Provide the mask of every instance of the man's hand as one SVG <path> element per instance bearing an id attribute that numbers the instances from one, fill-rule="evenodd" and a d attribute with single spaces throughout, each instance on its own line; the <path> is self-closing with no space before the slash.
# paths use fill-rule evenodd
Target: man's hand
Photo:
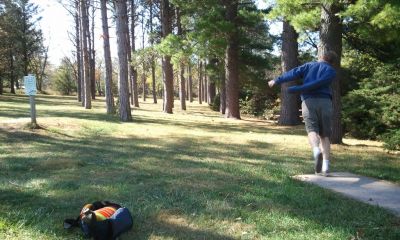
<path id="1" fill-rule="evenodd" d="M 271 88 L 275 85 L 275 81 L 274 80 L 270 80 L 268 83 L 269 87 Z"/>

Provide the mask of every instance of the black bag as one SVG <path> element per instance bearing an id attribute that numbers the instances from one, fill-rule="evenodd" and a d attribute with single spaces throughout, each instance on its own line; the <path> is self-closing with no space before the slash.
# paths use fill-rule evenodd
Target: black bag
<path id="1" fill-rule="evenodd" d="M 91 204 L 87 204 L 82 210 L 80 215 L 75 219 L 64 219 L 64 229 L 70 229 L 74 227 L 80 227 L 84 234 L 84 236 L 88 238 L 92 237 L 96 240 L 114 240 L 123 233 L 131 229 L 133 224 L 133 220 L 131 214 L 127 208 L 122 207 L 118 204 L 107 201 L 98 201 Z M 110 216 L 110 217 L 104 220 L 100 221 L 92 220 L 94 221 L 82 221 L 82 211 L 88 207 L 90 211 L 94 211 L 106 207 L 111 207 L 117 210 Z"/>

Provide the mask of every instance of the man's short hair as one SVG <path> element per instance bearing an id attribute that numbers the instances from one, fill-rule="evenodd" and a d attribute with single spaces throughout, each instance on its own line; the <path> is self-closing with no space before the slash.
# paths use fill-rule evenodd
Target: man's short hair
<path id="1" fill-rule="evenodd" d="M 325 52 L 324 51 L 322 58 L 325 61 L 332 65 L 335 64 L 338 58 L 338 56 L 335 51 L 330 50 Z"/>

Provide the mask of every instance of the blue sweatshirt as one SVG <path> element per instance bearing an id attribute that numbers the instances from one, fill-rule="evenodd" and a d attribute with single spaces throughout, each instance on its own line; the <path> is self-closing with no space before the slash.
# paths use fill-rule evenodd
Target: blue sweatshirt
<path id="1" fill-rule="evenodd" d="M 289 87 L 288 90 L 289 93 L 293 93 L 300 92 L 302 101 L 308 98 L 332 98 L 331 84 L 336 75 L 335 69 L 329 64 L 325 62 L 310 62 L 301 66 L 294 68 L 275 79 L 275 84 L 280 84 L 291 81 L 301 78 L 303 79 L 303 85 Z"/>

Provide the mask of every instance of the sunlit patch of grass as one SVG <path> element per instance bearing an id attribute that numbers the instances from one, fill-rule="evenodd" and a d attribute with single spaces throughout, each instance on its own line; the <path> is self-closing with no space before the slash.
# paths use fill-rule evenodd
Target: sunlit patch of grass
<path id="1" fill-rule="evenodd" d="M 141 102 L 141 107 L 133 110 L 133 122 L 120 123 L 117 116 L 106 115 L 104 99 L 93 100 L 93 109 L 87 111 L 72 97 L 37 95 L 37 120 L 42 129 L 30 129 L 23 126 L 29 121 L 27 97 L 7 95 L 0 97 L 0 199 L 3 204 L 0 210 L 0 239 L 81 239 L 79 230 L 69 232 L 61 228 L 63 219 L 76 217 L 84 204 L 98 200 L 111 200 L 122 204 L 130 209 L 134 217 L 134 228 L 123 239 L 348 239 L 362 231 L 365 239 L 396 239 L 400 237 L 399 220 L 382 209 L 353 201 L 328 191 L 290 179 L 293 174 L 312 173 L 312 161 L 303 126 L 291 127 L 282 127 L 270 122 L 248 118 L 238 121 L 225 119 L 204 105 L 189 102 L 187 111 L 180 111 L 178 101 L 173 115 L 161 113 L 161 103 Z M 336 171 L 348 171 L 400 182 L 399 157 L 385 153 L 377 142 L 345 139 L 345 145 L 333 146 L 332 168 Z"/>

